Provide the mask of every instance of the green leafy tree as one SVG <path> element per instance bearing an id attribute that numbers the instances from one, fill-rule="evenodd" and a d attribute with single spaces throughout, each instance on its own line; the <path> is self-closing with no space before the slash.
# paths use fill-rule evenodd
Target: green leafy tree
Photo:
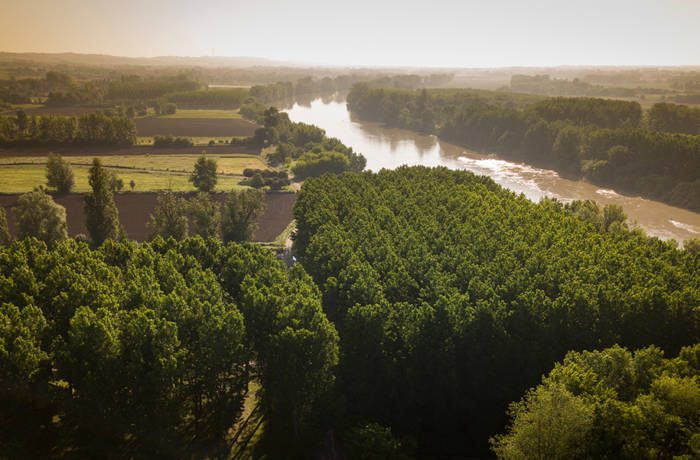
<path id="1" fill-rule="evenodd" d="M 257 219 L 263 214 L 265 207 L 265 196 L 262 191 L 254 189 L 247 189 L 240 191 L 234 191 L 229 194 L 224 204 L 224 208 L 222 216 L 222 237 L 225 242 L 232 241 L 241 242 L 250 241 L 257 226 Z"/>
<path id="2" fill-rule="evenodd" d="M 121 236 L 122 232 L 119 221 L 119 214 L 113 196 L 113 175 L 103 167 L 99 159 L 95 158 L 89 172 L 89 181 L 92 191 L 85 196 L 84 203 L 84 207 L 86 218 L 86 226 L 93 245 L 100 246 L 106 239 L 117 239 Z"/>
<path id="3" fill-rule="evenodd" d="M 47 182 L 49 187 L 53 187 L 60 193 L 69 193 L 73 188 L 75 181 L 73 171 L 69 163 L 61 158 L 60 154 L 50 153 L 46 165 Z"/>
<path id="4" fill-rule="evenodd" d="M 618 346 L 598 351 L 584 352 L 570 352 L 542 381 L 540 385 L 511 407 L 512 422 L 507 434 L 492 439 L 493 450 L 501 459 L 549 458 L 617 458 L 626 459 L 653 458 L 662 455 L 671 458 L 690 458 L 695 452 L 692 438 L 700 426 L 700 384 L 698 380 L 700 343 L 683 349 L 676 359 L 663 359 L 663 353 L 653 346 L 632 353 Z"/>
<path id="5" fill-rule="evenodd" d="M 170 192 L 158 194 L 156 206 L 149 219 L 148 226 L 151 231 L 151 237 L 160 236 L 164 238 L 174 237 L 177 241 L 186 238 L 188 234 L 188 218 L 187 214 L 188 208 L 187 202 L 183 199 Z"/>
<path id="6" fill-rule="evenodd" d="M 621 227 L 625 225 L 627 218 L 626 214 L 621 206 L 617 205 L 606 205 L 603 209 L 603 228 L 607 231 L 612 231 Z"/>
<path id="7" fill-rule="evenodd" d="M 192 234 L 200 236 L 204 238 L 219 237 L 221 233 L 221 203 L 216 199 L 212 199 L 209 193 L 202 192 L 189 201 L 189 213 L 192 223 Z"/>
<path id="8" fill-rule="evenodd" d="M 0 245 L 6 246 L 10 244 L 11 240 L 11 236 L 9 232 L 8 224 L 7 219 L 7 215 L 4 207 L 0 207 Z"/>
<path id="9" fill-rule="evenodd" d="M 208 158 L 204 154 L 195 162 L 194 169 L 189 179 L 197 189 L 202 192 L 210 192 L 214 190 L 217 182 L 217 164 L 216 159 Z"/>
<path id="10" fill-rule="evenodd" d="M 67 238 L 66 212 L 64 207 L 57 204 L 50 195 L 46 194 L 42 188 L 38 188 L 31 192 L 21 195 L 18 199 L 17 204 L 13 210 L 17 223 L 17 232 L 18 238 L 34 237 L 50 245 L 52 245 Z"/>
<path id="11" fill-rule="evenodd" d="M 582 457 L 589 433 L 593 425 L 593 409 L 582 398 L 576 397 L 560 385 L 555 385 L 545 388 L 539 387 L 526 395 L 523 400 L 511 406 L 512 428 L 508 435 L 496 437 L 492 440 L 493 450 L 500 459 L 572 459 Z"/>

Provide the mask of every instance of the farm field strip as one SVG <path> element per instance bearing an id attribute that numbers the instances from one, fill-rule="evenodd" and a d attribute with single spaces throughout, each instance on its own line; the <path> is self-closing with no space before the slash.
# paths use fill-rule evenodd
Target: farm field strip
<path id="1" fill-rule="evenodd" d="M 185 136 L 192 141 L 195 147 L 201 147 L 205 148 L 210 147 L 209 142 L 212 141 L 218 146 L 224 146 L 229 144 L 232 139 L 244 139 L 246 136 Z M 153 147 L 154 140 L 154 136 L 137 136 L 136 146 L 147 146 Z"/>
<path id="2" fill-rule="evenodd" d="M 176 113 L 172 114 L 156 116 L 147 116 L 141 118 L 181 119 L 240 119 L 241 117 L 240 113 L 236 110 L 210 109 L 178 109 Z"/>
<path id="3" fill-rule="evenodd" d="M 136 184 L 134 192 L 169 190 L 176 191 L 195 191 L 194 187 L 188 179 L 189 175 L 183 172 L 172 172 L 139 170 L 107 168 L 114 170 L 124 182 L 124 191 L 130 191 L 129 183 L 132 179 Z M 6 165 L 0 166 L 0 193 L 24 193 L 30 191 L 35 187 L 46 184 L 46 173 L 43 165 Z M 88 179 L 89 166 L 74 166 L 75 183 L 74 192 L 86 192 L 90 190 Z M 216 191 L 227 191 L 244 188 L 239 185 L 242 176 L 225 175 L 219 176 Z"/>
<path id="4" fill-rule="evenodd" d="M 100 156 L 104 166 L 113 168 L 188 173 L 192 171 L 194 164 L 200 154 L 160 155 L 124 155 Z M 245 168 L 256 169 L 265 169 L 266 165 L 258 156 L 243 154 L 207 154 L 208 158 L 216 159 L 218 166 L 218 173 L 224 175 L 242 175 Z M 0 166 L 26 166 L 31 165 L 44 166 L 46 162 L 46 156 L 25 156 L 21 157 L 0 157 Z M 94 156 L 87 155 L 83 156 L 67 156 L 63 158 L 74 166 L 89 166 Z M 4 168 L 0 168 L 0 178 L 5 177 Z"/>
<path id="5" fill-rule="evenodd" d="M 207 118 L 203 117 L 193 118 L 166 118 L 162 117 L 152 117 L 138 118 L 134 120 L 137 134 L 139 136 L 171 135 L 185 137 L 221 137 L 252 136 L 259 126 L 241 118 Z"/>

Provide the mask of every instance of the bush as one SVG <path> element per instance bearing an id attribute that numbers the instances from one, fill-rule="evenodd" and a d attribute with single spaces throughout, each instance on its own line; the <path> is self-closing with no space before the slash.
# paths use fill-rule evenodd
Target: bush
<path id="1" fill-rule="evenodd" d="M 64 207 L 55 203 L 52 197 L 45 193 L 43 189 L 39 188 L 31 192 L 21 195 L 14 209 L 14 213 L 17 221 L 18 232 L 17 233 L 19 238 L 35 237 L 51 246 L 58 242 L 67 238 L 66 211 Z"/>
<path id="2" fill-rule="evenodd" d="M 203 153 L 195 164 L 194 169 L 189 179 L 197 189 L 202 192 L 210 192 L 214 190 L 217 182 L 217 163 L 215 159 L 207 158 Z"/>
<path id="3" fill-rule="evenodd" d="M 47 183 L 49 187 L 53 187 L 60 193 L 69 193 L 73 187 L 75 182 L 72 169 L 69 163 L 63 160 L 61 156 L 50 152 L 47 162 L 46 167 Z"/>
<path id="4" fill-rule="evenodd" d="M 337 152 L 325 152 L 321 153 L 306 153 L 297 161 L 293 164 L 291 169 L 296 179 L 303 179 L 309 177 L 315 177 L 326 173 L 339 174 L 350 169 L 350 162 L 346 156 Z"/>
<path id="5" fill-rule="evenodd" d="M 155 136 L 153 146 L 157 148 L 180 148 L 191 147 L 194 145 L 191 139 L 184 137 L 174 137 L 171 135 L 166 135 L 164 136 Z"/>

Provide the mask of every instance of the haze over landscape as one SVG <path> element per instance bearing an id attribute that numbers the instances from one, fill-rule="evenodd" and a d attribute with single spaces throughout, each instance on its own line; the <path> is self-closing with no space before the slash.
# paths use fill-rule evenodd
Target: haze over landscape
<path id="1" fill-rule="evenodd" d="M 490 67 L 496 66 L 617 65 L 697 65 L 700 54 L 700 3 L 694 0 L 594 0 L 583 2 L 498 0 L 486 2 L 471 0 L 398 1 L 274 0 L 247 1 L 233 0 L 209 0 L 190 2 L 163 0 L 127 1 L 93 0 L 1 0 L 3 13 L 0 17 L 0 47 L 3 51 L 26 52 L 68 52 L 106 54 L 125 56 L 252 56 L 298 63 L 350 66 Z"/>
<path id="2" fill-rule="evenodd" d="M 696 0 L 484 1 L 182 0 L 0 0 L 0 459 L 450 460 L 700 459 L 700 2 Z"/>

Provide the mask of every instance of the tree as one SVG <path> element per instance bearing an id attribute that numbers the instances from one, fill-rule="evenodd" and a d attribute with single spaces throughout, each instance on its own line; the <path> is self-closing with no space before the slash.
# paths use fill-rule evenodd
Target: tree
<path id="1" fill-rule="evenodd" d="M 11 237 L 9 231 L 7 220 L 6 212 L 4 207 L 0 207 L 0 244 L 5 246 L 9 245 L 11 241 Z"/>
<path id="2" fill-rule="evenodd" d="M 132 191 L 133 191 L 136 185 L 136 182 L 132 179 L 129 184 Z"/>
<path id="3" fill-rule="evenodd" d="M 217 182 L 217 163 L 215 159 L 207 159 L 204 153 L 196 162 L 194 168 L 194 169 L 189 179 L 198 190 L 202 192 L 210 192 L 214 190 Z"/>
<path id="4" fill-rule="evenodd" d="M 47 183 L 49 187 L 53 187 L 60 193 L 69 193 L 72 189 L 75 183 L 74 176 L 70 163 L 64 161 L 59 154 L 50 153 L 47 160 L 46 167 Z"/>
<path id="5" fill-rule="evenodd" d="M 264 179 L 260 173 L 257 173 L 253 175 L 249 181 L 249 185 L 254 188 L 260 188 L 264 187 L 265 183 Z"/>
<path id="6" fill-rule="evenodd" d="M 57 242 L 67 238 L 66 212 L 64 207 L 56 204 L 51 196 L 45 193 L 42 188 L 38 188 L 33 191 L 22 195 L 18 199 L 17 204 L 13 210 L 17 221 L 17 233 L 19 238 L 34 237 L 45 242 L 49 245 L 53 245 Z"/>
<path id="7" fill-rule="evenodd" d="M 122 190 L 124 186 L 124 184 L 123 179 L 122 179 L 115 173 L 111 171 L 110 170 L 111 178 L 111 187 L 112 191 L 117 192 Z"/>
<path id="8" fill-rule="evenodd" d="M 16 112 L 16 123 L 18 128 L 20 132 L 22 135 L 27 128 L 28 124 L 28 117 L 25 111 L 21 109 Z"/>
<path id="9" fill-rule="evenodd" d="M 92 166 L 89 172 L 89 181 L 92 191 L 85 196 L 84 203 L 84 207 L 86 218 L 86 226 L 93 245 L 100 246 L 106 239 L 116 239 L 120 237 L 122 233 L 119 221 L 119 213 L 113 198 L 113 191 L 112 174 L 102 167 L 101 161 L 94 157 Z"/>
<path id="10" fill-rule="evenodd" d="M 225 242 L 232 241 L 243 242 L 250 241 L 257 226 L 256 220 L 263 212 L 265 208 L 265 196 L 262 191 L 254 189 L 248 189 L 240 191 L 234 191 L 230 193 L 224 205 L 224 210 L 222 218 L 222 237 Z"/>
<path id="11" fill-rule="evenodd" d="M 692 458 L 694 447 L 692 437 L 697 432 L 700 409 L 700 385 L 698 380 L 700 344 L 682 348 L 676 359 L 664 359 L 662 351 L 653 346 L 632 352 L 618 346 L 596 351 L 571 352 L 543 379 L 541 384 L 526 394 L 524 398 L 511 406 L 512 423 L 507 434 L 492 439 L 492 448 L 499 458 L 505 459 L 650 458 Z"/>
<path id="12" fill-rule="evenodd" d="M 556 385 L 546 388 L 540 387 L 528 393 L 522 401 L 511 406 L 512 427 L 508 435 L 495 437 L 492 441 L 493 450 L 500 459 L 565 459 L 580 458 L 585 448 L 585 441 L 593 425 L 593 410 L 580 398 L 573 395 L 560 385 Z"/>
<path id="13" fill-rule="evenodd" d="M 188 234 L 187 204 L 185 200 L 178 197 L 172 192 L 166 192 L 158 195 L 156 207 L 150 217 L 148 225 L 151 231 L 151 237 L 161 236 L 164 238 L 172 237 L 178 240 L 186 238 Z"/>
<path id="14" fill-rule="evenodd" d="M 209 193 L 201 192 L 189 202 L 189 214 L 191 218 L 193 227 L 193 234 L 198 235 L 204 238 L 215 237 L 219 237 L 221 230 L 220 226 L 221 216 L 221 203 L 217 200 L 212 200 Z"/>
<path id="15" fill-rule="evenodd" d="M 626 214 L 623 209 L 620 205 L 606 205 L 603 209 L 603 228 L 607 231 L 612 231 L 621 227 L 625 225 L 625 222 L 627 218 Z"/>

